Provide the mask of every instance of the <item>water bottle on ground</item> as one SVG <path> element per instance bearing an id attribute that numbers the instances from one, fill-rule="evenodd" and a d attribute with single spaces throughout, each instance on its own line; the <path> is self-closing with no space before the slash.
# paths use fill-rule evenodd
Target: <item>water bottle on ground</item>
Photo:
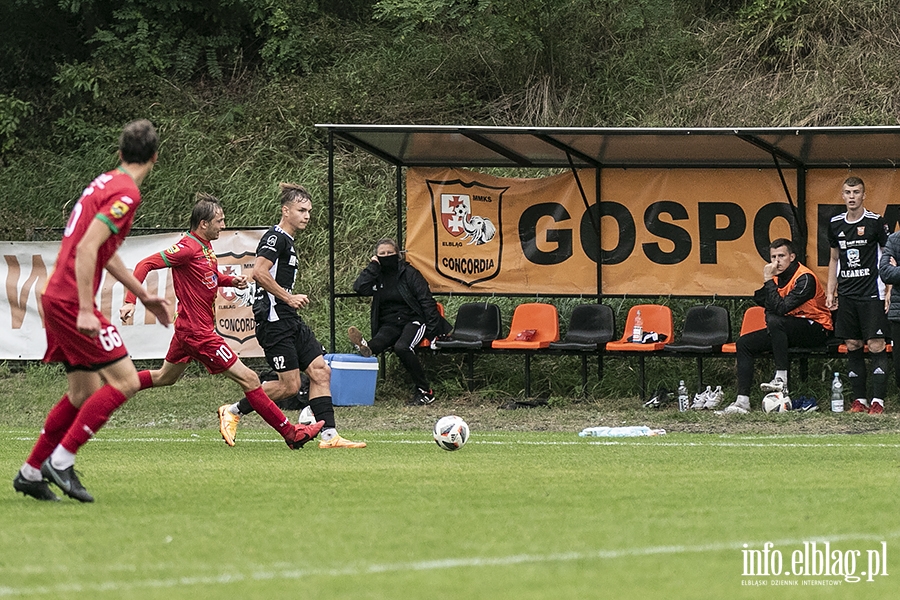
<path id="1" fill-rule="evenodd" d="M 844 405 L 843 388 L 839 373 L 834 373 L 834 377 L 831 388 L 831 408 L 832 412 L 844 412 Z"/>
<path id="2" fill-rule="evenodd" d="M 632 342 L 637 343 L 642 343 L 643 333 L 643 321 L 640 308 L 636 313 L 634 321 L 633 326 Z"/>
<path id="3" fill-rule="evenodd" d="M 689 395 L 684 380 L 681 380 L 677 389 L 678 403 L 678 407 L 679 411 L 684 412 L 689 409 Z"/>

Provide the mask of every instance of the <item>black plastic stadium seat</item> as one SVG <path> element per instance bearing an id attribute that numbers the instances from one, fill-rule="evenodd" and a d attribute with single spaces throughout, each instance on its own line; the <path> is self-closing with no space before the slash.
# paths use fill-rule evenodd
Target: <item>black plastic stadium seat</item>
<path id="1" fill-rule="evenodd" d="M 562 340 L 550 343 L 549 350 L 567 353 L 581 354 L 581 369 L 582 389 L 586 388 L 587 382 L 587 355 L 592 352 L 598 352 L 597 360 L 598 368 L 598 382 L 603 376 L 603 360 L 599 353 L 605 348 L 606 343 L 616 338 L 615 317 L 614 312 L 611 307 L 601 304 L 578 305 L 573 309 L 565 337 Z"/>
<path id="2" fill-rule="evenodd" d="M 692 353 L 713 353 L 721 350 L 722 345 L 729 342 L 731 333 L 729 312 L 724 307 L 705 305 L 707 306 L 696 306 L 689 309 L 686 315 L 682 334 L 680 339 L 663 347 L 665 351 Z"/>
<path id="3" fill-rule="evenodd" d="M 437 350 L 460 351 L 466 352 L 467 374 L 467 384 L 469 389 L 473 390 L 474 368 L 474 358 L 475 352 L 490 347 L 493 341 L 502 337 L 502 324 L 499 306 L 486 302 L 476 302 L 461 305 L 458 310 L 454 328 L 449 336 L 441 337 L 434 340 L 432 347 Z"/>
<path id="4" fill-rule="evenodd" d="M 601 304 L 578 305 L 572 311 L 567 332 L 563 340 L 550 343 L 550 350 L 573 351 L 594 351 L 602 348 L 608 342 L 614 339 L 616 334 L 614 312 L 609 306 Z"/>
<path id="5" fill-rule="evenodd" d="M 703 386 L 703 355 L 718 353 L 722 350 L 723 345 L 731 341 L 730 313 L 723 307 L 706 305 L 691 307 L 686 314 L 682 334 L 680 339 L 663 347 L 665 351 L 696 356 L 698 373 L 698 388 Z"/>
<path id="6" fill-rule="evenodd" d="M 502 328 L 500 309 L 496 304 L 484 302 L 462 304 L 458 310 L 454 328 L 450 335 L 436 339 L 433 344 L 436 349 L 480 349 L 486 346 L 490 346 L 491 342 L 502 337 Z"/>

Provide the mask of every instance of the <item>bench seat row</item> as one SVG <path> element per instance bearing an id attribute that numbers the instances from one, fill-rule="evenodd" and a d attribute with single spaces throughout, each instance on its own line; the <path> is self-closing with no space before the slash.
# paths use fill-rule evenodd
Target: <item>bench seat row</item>
<path id="1" fill-rule="evenodd" d="M 491 302 L 471 302 L 459 306 L 453 333 L 430 342 L 430 349 L 439 352 L 466 352 L 468 384 L 471 390 L 474 373 L 474 358 L 477 353 L 511 352 L 524 354 L 525 396 L 531 397 L 531 357 L 539 353 L 575 354 L 581 356 L 582 387 L 587 385 L 587 359 L 596 355 L 599 379 L 603 377 L 603 355 L 633 356 L 638 358 L 640 398 L 646 397 L 645 358 L 651 356 L 694 357 L 697 362 L 698 387 L 703 384 L 703 357 L 734 356 L 736 349 L 732 339 L 730 317 L 726 308 L 712 305 L 694 306 L 687 311 L 679 340 L 673 337 L 673 319 L 670 307 L 656 304 L 641 304 L 630 307 L 622 335 L 617 338 L 614 309 L 604 304 L 585 304 L 576 306 L 572 312 L 565 337 L 560 340 L 558 312 L 555 306 L 545 303 L 525 303 L 516 307 L 508 333 L 504 338 L 500 308 Z M 801 378 L 805 378 L 806 357 L 836 355 L 847 350 L 834 342 L 820 348 L 791 348 L 791 355 L 801 360 Z M 763 307 L 752 307 L 744 313 L 740 335 L 765 328 Z M 637 342 L 631 339 L 635 319 L 639 310 L 643 321 L 643 339 Z"/>

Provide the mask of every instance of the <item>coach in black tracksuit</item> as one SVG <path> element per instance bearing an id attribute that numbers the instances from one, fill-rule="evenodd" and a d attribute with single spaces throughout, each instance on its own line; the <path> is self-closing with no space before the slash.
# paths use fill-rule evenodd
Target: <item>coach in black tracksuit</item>
<path id="1" fill-rule="evenodd" d="M 372 338 L 367 342 L 362 342 L 375 355 L 391 347 L 412 378 L 416 389 L 410 405 L 422 405 L 432 403 L 434 397 L 428 378 L 415 352 L 416 346 L 425 338 L 432 338 L 449 333 L 452 327 L 440 314 L 427 282 L 420 272 L 401 258 L 396 242 L 390 239 L 382 239 L 376 243 L 375 254 L 356 280 L 353 287 L 358 294 L 373 297 L 371 309 L 371 324 Z"/>

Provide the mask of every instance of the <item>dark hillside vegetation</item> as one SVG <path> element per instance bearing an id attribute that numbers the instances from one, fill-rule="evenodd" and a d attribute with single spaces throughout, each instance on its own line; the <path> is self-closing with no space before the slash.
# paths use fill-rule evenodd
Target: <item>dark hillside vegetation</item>
<path id="1" fill-rule="evenodd" d="M 10 0 L 0 3 L 0 240 L 44 238 L 46 228 L 61 226 L 87 180 L 115 164 L 115 140 L 121 125 L 136 117 L 148 117 L 158 126 L 163 140 L 158 167 L 147 181 L 137 227 L 184 227 L 195 191 L 208 191 L 224 200 L 230 227 L 268 225 L 274 220 L 277 181 L 298 181 L 308 186 L 318 201 L 312 226 L 301 242 L 303 288 L 320 301 L 308 316 L 325 338 L 327 285 L 325 210 L 327 171 L 325 140 L 315 123 L 368 123 L 567 126 L 771 126 L 896 125 L 900 114 L 900 18 L 894 2 L 859 0 L 313 0 Z M 367 257 L 373 238 L 394 231 L 393 168 L 361 152 L 339 148 L 336 158 L 338 285 L 344 292 Z M 556 396 L 570 396 L 578 365 L 557 361 L 540 368 L 534 386 Z M 511 395 L 521 386 L 519 367 L 485 359 L 483 370 L 499 376 L 486 382 L 488 394 Z M 625 364 L 619 378 L 606 377 L 589 395 L 624 394 L 633 389 L 634 372 Z M 366 323 L 365 305 L 349 303 L 347 321 Z M 460 366 L 442 365 L 446 382 L 458 380 Z M 723 364 L 715 377 L 731 380 L 731 364 Z M 819 368 L 826 379 L 831 365 Z"/>

